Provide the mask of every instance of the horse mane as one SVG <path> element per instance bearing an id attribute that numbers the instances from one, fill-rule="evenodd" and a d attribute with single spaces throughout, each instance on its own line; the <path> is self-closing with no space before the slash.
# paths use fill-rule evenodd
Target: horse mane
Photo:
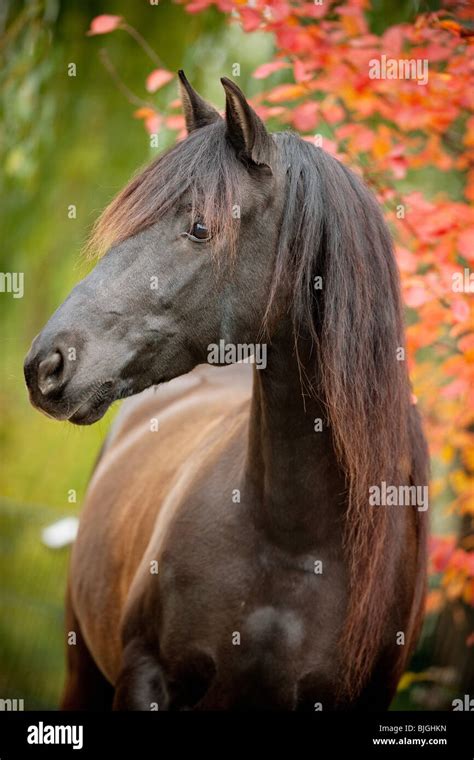
<path id="1" fill-rule="evenodd" d="M 387 557 L 394 509 L 369 507 L 369 487 L 385 482 L 395 485 L 409 482 L 412 461 L 410 392 L 406 364 L 396 353 L 404 349 L 404 333 L 398 275 L 391 238 L 376 200 L 354 173 L 323 151 L 289 132 L 274 135 L 286 173 L 285 201 L 267 311 L 268 321 L 282 290 L 287 291 L 295 336 L 309 337 L 315 346 L 313 367 L 303 367 L 307 390 L 324 403 L 337 457 L 347 480 L 347 504 L 344 543 L 350 582 L 349 608 L 341 640 L 341 660 L 346 670 L 345 694 L 357 694 L 374 664 L 374 653 L 380 645 L 389 584 L 379 582 L 382 576 L 397 582 Z M 232 217 L 231 208 L 240 202 L 239 179 L 242 168 L 225 138 L 225 122 L 219 121 L 195 132 L 161 156 L 124 188 L 96 223 L 87 250 L 101 254 L 112 245 L 148 227 L 189 194 L 193 208 L 198 210 L 213 230 L 213 241 L 226 237 L 227 250 L 235 248 L 240 221 Z M 417 481 L 426 483 L 424 467 L 420 465 Z M 322 277 L 322 291 L 314 289 L 314 277 Z"/>
<path id="2" fill-rule="evenodd" d="M 369 506 L 369 487 L 384 482 L 395 485 L 408 483 L 411 476 L 421 483 L 426 482 L 426 467 L 412 473 L 413 414 L 407 368 L 404 358 L 404 330 L 398 272 L 391 238 L 377 201 L 355 174 L 327 153 L 289 133 L 277 135 L 282 156 L 288 167 L 285 202 L 268 315 L 283 281 L 292 284 L 291 312 L 296 336 L 309 336 L 316 347 L 314 368 L 304 367 L 310 392 L 322 399 L 325 406 L 337 457 L 345 473 L 347 486 L 347 506 L 344 541 L 350 580 L 349 610 L 341 640 L 341 657 L 347 672 L 342 691 L 353 695 L 360 690 L 374 662 L 374 652 L 380 643 L 387 601 L 387 585 L 379 579 L 397 581 L 388 558 L 393 510 Z M 314 277 L 322 277 L 322 290 L 314 290 Z"/>

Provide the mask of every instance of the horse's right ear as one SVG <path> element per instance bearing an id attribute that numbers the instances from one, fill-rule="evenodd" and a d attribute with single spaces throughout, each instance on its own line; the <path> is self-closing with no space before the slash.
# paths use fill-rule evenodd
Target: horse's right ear
<path id="1" fill-rule="evenodd" d="M 187 131 L 189 133 L 201 127 L 206 126 L 220 119 L 221 117 L 214 107 L 207 103 L 192 87 L 188 81 L 183 71 L 179 69 L 178 75 Z"/>
<path id="2" fill-rule="evenodd" d="M 226 96 L 226 115 L 227 137 L 234 148 L 238 158 L 248 165 L 257 167 L 271 174 L 271 162 L 273 150 L 273 141 L 265 126 L 255 111 L 249 104 L 240 88 L 230 79 L 224 76 L 221 80 Z"/>

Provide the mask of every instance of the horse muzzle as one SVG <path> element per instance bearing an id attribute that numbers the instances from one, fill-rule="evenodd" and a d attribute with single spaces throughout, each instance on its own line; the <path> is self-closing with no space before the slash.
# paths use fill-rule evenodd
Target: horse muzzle
<path id="1" fill-rule="evenodd" d="M 77 377 L 80 358 L 77 337 L 64 335 L 56 337 L 54 341 L 46 339 L 41 333 L 33 343 L 24 363 L 24 374 L 30 400 L 33 406 L 48 416 L 57 420 L 67 420 L 79 425 L 92 424 L 103 416 L 114 399 L 114 381 L 110 379 L 90 381 L 90 376 L 86 386 L 78 387 Z"/>

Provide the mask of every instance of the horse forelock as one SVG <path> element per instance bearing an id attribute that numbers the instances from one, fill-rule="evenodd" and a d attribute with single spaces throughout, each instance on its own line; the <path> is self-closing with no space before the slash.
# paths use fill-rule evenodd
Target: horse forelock
<path id="1" fill-rule="evenodd" d="M 242 168 L 225 136 L 225 123 L 221 120 L 204 128 L 197 130 L 162 154 L 134 177 L 106 208 L 95 224 L 85 249 L 87 257 L 100 258 L 109 248 L 146 229 L 154 224 L 170 210 L 180 208 L 186 197 L 192 216 L 202 218 L 212 231 L 212 243 L 215 247 L 224 237 L 229 251 L 234 250 L 239 228 L 239 218 L 232 215 L 232 208 L 240 203 L 240 183 Z"/>

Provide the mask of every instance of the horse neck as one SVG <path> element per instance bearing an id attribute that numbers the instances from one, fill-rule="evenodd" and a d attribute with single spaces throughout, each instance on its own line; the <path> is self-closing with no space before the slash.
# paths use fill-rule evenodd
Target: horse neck
<path id="1" fill-rule="evenodd" d="M 300 353 L 300 367 L 296 358 L 292 326 L 284 323 L 268 348 L 266 369 L 254 369 L 254 375 L 247 454 L 245 468 L 245 485 L 256 504 L 255 520 L 271 539 L 289 550 L 304 551 L 322 541 L 328 542 L 341 535 L 341 515 L 344 508 L 344 478 L 337 463 L 331 433 L 326 421 L 323 404 L 312 396 L 302 393 L 302 374 L 313 375 L 309 367 L 309 356 Z M 322 420 L 322 431 L 314 430 L 318 420 Z"/>

